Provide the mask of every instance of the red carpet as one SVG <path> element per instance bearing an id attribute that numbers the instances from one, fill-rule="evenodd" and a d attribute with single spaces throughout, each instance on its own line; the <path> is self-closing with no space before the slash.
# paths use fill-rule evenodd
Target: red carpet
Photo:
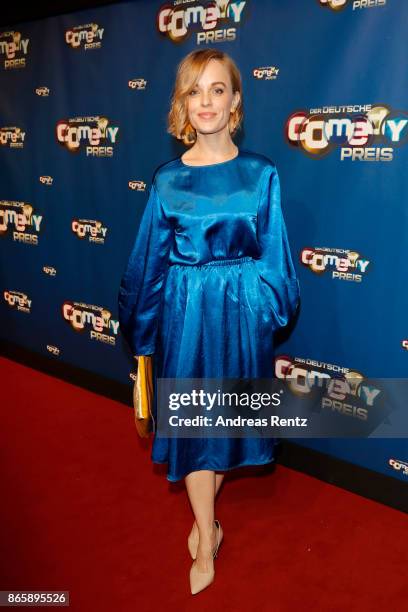
<path id="1" fill-rule="evenodd" d="M 132 411 L 128 407 L 2 358 L 1 522 L 0 590 L 70 590 L 70 610 L 84 612 L 215 610 L 291 612 L 296 611 L 403 611 L 408 609 L 407 563 L 408 551 L 407 515 L 278 465 L 275 472 L 267 473 L 256 467 L 230 472 L 220 493 L 216 512 L 225 532 L 216 565 L 215 583 L 194 597 L 189 592 L 188 572 L 191 564 L 186 542 L 193 520 L 183 484 L 171 484 L 165 479 L 166 467 L 150 463 L 150 441 L 143 445 L 134 427 Z"/>

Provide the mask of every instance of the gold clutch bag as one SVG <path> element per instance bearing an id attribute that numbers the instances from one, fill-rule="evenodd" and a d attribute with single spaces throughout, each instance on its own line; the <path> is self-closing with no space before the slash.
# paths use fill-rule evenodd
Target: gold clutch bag
<path id="1" fill-rule="evenodd" d="M 136 380 L 133 389 L 133 402 L 136 428 L 140 437 L 148 437 L 153 429 L 153 421 L 152 417 L 153 403 L 153 355 L 142 355 L 137 358 L 138 364 L 138 368 Z"/>

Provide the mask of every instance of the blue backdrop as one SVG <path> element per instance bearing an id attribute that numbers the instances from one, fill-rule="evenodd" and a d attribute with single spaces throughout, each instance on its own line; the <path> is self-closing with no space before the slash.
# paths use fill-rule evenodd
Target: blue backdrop
<path id="1" fill-rule="evenodd" d="M 293 334 L 277 350 L 277 372 L 284 357 L 309 373 L 356 372 L 362 377 L 406 377 L 408 366 L 408 296 L 406 262 L 408 227 L 407 197 L 408 73 L 406 69 L 406 29 L 408 5 L 404 0 L 337 0 L 243 1 L 229 2 L 164 3 L 153 1 L 127 2 L 3 28 L 0 34 L 0 143 L 1 179 L 0 212 L 2 263 L 1 336 L 26 348 L 117 381 L 131 383 L 134 363 L 117 327 L 117 289 L 134 241 L 155 167 L 183 153 L 186 148 L 166 133 L 166 117 L 177 64 L 190 50 L 212 45 L 226 51 L 235 59 L 243 76 L 244 127 L 235 141 L 240 147 L 266 154 L 277 164 L 282 187 L 282 204 L 300 281 L 303 305 Z M 296 442 L 405 481 L 408 476 L 407 440 L 297 440 Z"/>

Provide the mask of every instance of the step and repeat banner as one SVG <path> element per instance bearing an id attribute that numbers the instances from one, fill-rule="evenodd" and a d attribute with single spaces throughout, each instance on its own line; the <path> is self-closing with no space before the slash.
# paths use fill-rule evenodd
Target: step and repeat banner
<path id="1" fill-rule="evenodd" d="M 351 378 L 356 402 L 336 400 L 326 409 L 338 411 L 346 419 L 363 419 L 362 392 L 366 378 L 406 378 L 408 371 L 408 281 L 407 270 L 408 222 L 407 190 L 408 134 L 408 72 L 406 68 L 406 30 L 408 3 L 404 0 L 261 0 L 160 2 L 154 0 L 123 3 L 5 27 L 0 30 L 0 139 L 1 337 L 33 351 L 120 382 L 133 384 L 134 362 L 118 328 L 117 296 L 120 281 L 132 248 L 155 168 L 183 153 L 186 148 L 166 132 L 166 117 L 178 62 L 191 50 L 213 45 L 234 57 L 243 77 L 244 127 L 234 141 L 239 147 L 265 154 L 276 163 L 281 180 L 282 204 L 301 288 L 301 313 L 290 335 L 276 349 L 276 373 L 283 378 L 289 370 L 304 379 Z M 407 482 L 408 476 L 408 444 L 402 439 L 300 439 L 296 442 Z"/>

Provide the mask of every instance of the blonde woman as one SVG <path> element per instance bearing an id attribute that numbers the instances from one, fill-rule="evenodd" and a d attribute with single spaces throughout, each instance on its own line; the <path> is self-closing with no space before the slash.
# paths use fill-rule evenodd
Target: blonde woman
<path id="1" fill-rule="evenodd" d="M 119 291 L 119 318 L 121 329 L 135 356 L 154 354 L 155 377 L 172 378 L 273 378 L 273 337 L 276 329 L 285 326 L 296 310 L 299 299 L 299 287 L 291 255 L 281 207 L 279 178 L 275 164 L 266 156 L 237 147 L 232 138 L 243 120 L 242 76 L 230 55 L 216 49 L 207 48 L 190 52 L 179 64 L 168 119 L 168 132 L 189 147 L 182 155 L 156 168 L 147 204 Z M 188 548 L 193 559 L 189 577 L 192 594 L 198 593 L 214 581 L 214 560 L 223 537 L 222 527 L 214 515 L 215 498 L 224 478 L 224 472 L 240 466 L 266 464 L 274 461 L 274 438 L 161 438 L 154 436 L 151 457 L 153 462 L 168 464 L 167 480 L 175 482 L 184 478 L 195 520 L 188 538 Z"/>

